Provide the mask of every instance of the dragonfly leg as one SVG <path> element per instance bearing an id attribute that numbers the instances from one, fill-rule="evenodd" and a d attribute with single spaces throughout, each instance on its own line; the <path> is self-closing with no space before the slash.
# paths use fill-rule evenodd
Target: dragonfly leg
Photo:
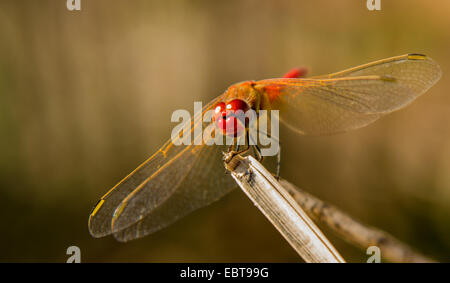
<path id="1" fill-rule="evenodd" d="M 262 161 L 264 157 L 262 156 L 260 148 L 257 143 L 253 138 L 251 135 L 249 138 L 249 142 L 251 142 L 251 146 L 253 150 L 255 156 L 259 162 L 263 162 Z"/>
<path id="2" fill-rule="evenodd" d="M 266 132 L 261 132 L 265 134 L 270 138 L 278 142 L 278 147 L 279 149 L 277 153 L 277 157 L 276 174 L 275 176 L 278 181 L 280 176 L 281 157 L 281 144 L 277 138 L 271 136 L 271 134 Z M 261 151 L 259 147 L 260 146 L 255 145 L 254 148 L 257 152 L 257 154 L 255 150 L 255 155 L 258 156 L 262 156 L 257 160 L 261 162 L 262 161 L 264 157 L 261 155 Z M 256 144 L 255 141 L 254 143 Z M 252 140 L 253 142 L 253 139 Z"/>
<path id="3" fill-rule="evenodd" d="M 277 161 L 276 176 L 275 176 L 278 181 L 280 177 L 280 173 L 281 157 L 281 145 L 280 142 L 278 146 Z"/>
<path id="4" fill-rule="evenodd" d="M 250 148 L 249 137 L 249 133 L 250 132 L 246 131 L 245 144 L 245 148 L 239 151 L 240 147 L 238 140 L 236 140 L 236 149 L 234 151 L 238 154 L 244 154 L 248 152 Z"/>
<path id="5" fill-rule="evenodd" d="M 234 144 L 233 144 L 229 146 L 227 150 L 227 152 L 222 152 L 224 156 L 228 154 L 227 153 L 231 152 L 235 152 L 236 151 L 235 147 L 236 149 L 236 145 Z"/>
<path id="6" fill-rule="evenodd" d="M 253 151 L 255 155 L 255 156 L 259 162 L 262 162 L 264 157 L 262 156 L 261 151 L 258 145 L 252 145 Z"/>
<path id="7" fill-rule="evenodd" d="M 233 144 L 228 147 L 227 152 L 222 152 L 223 154 L 223 158 L 222 158 L 225 163 L 226 164 L 227 164 L 232 160 L 235 155 L 236 151 L 236 146 L 237 145 Z M 225 165 L 225 174 L 228 174 L 229 172 L 229 171 Z"/>
<path id="8" fill-rule="evenodd" d="M 234 170 L 233 166 L 229 165 L 237 155 L 241 155 L 245 154 L 249 151 L 250 147 L 249 139 L 249 135 L 248 131 L 246 131 L 246 135 L 244 148 L 242 150 L 238 139 L 236 139 L 234 144 L 229 147 L 227 153 L 222 153 L 224 154 L 223 158 L 225 165 L 226 171 L 230 171 Z"/>

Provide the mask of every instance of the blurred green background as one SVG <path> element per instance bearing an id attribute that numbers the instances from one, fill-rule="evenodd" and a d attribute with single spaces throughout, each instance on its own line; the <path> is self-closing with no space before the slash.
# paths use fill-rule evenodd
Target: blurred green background
<path id="1" fill-rule="evenodd" d="M 68 12 L 65 1 L 1 0 L 0 8 L 0 262 L 65 262 L 67 246 L 80 246 L 82 262 L 188 262 L 192 261 L 291 262 L 301 261 L 297 255 L 241 191 L 236 190 L 217 203 L 197 211 L 166 229 L 141 239 L 124 244 L 116 242 L 112 237 L 92 239 L 86 226 L 89 212 L 100 196 L 154 152 L 170 137 L 172 111 L 182 108 L 193 109 L 193 100 L 207 102 L 221 93 L 231 84 L 238 81 L 276 77 L 295 66 L 309 66 L 313 75 L 333 72 L 375 60 L 411 52 L 428 54 L 442 66 L 443 76 L 439 83 L 406 109 L 392 114 L 363 129 L 333 136 L 315 137 L 300 136 L 286 128 L 281 128 L 282 154 L 281 176 L 324 200 L 328 201 L 368 224 L 384 229 L 424 253 L 442 261 L 450 261 L 450 96 L 446 93 L 450 88 L 450 1 L 397 0 L 391 1 L 381 0 L 382 11 L 367 11 L 366 1 L 134 1 L 81 0 L 82 11 Z M 362 262 L 367 259 L 365 252 L 351 246 L 325 231 L 347 261 Z"/>

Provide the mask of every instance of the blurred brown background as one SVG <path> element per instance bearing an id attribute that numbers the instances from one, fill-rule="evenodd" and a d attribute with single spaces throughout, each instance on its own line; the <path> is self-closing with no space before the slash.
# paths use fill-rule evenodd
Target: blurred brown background
<path id="1" fill-rule="evenodd" d="M 81 0 L 82 12 L 68 12 L 65 1 L 32 1 L 2 0 L 0 6 L 0 261 L 40 261 L 65 262 L 67 246 L 80 246 L 82 262 L 117 262 L 251 261 L 298 262 L 298 256 L 239 189 L 209 207 L 199 210 L 166 229 L 142 239 L 123 244 L 110 237 L 99 239 L 90 238 L 87 227 L 88 213 L 100 196 L 154 152 L 169 137 L 173 125 L 169 119 L 173 110 L 193 107 L 193 101 L 208 102 L 236 81 L 277 77 L 293 66 L 309 66 L 313 75 L 332 72 L 375 60 L 411 52 L 428 54 L 442 66 L 442 80 L 426 94 L 404 110 L 394 113 L 363 129 L 334 136 L 302 137 L 282 127 L 282 176 L 311 193 L 334 204 L 366 223 L 382 228 L 426 254 L 442 261 L 450 261 L 450 95 L 450 29 L 450 1 L 382 0 L 382 11 L 368 11 L 365 1 L 133 1 Z M 364 262 L 368 257 L 364 253 L 324 231 L 348 261 Z"/>

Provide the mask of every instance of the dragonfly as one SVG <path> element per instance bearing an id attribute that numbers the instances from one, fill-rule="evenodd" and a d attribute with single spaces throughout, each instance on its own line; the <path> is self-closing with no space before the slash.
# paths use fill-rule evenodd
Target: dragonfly
<path id="1" fill-rule="evenodd" d="M 303 69 L 296 69 L 279 78 L 240 82 L 232 85 L 222 94 L 203 107 L 202 113 L 211 110 L 218 116 L 210 122 L 218 124 L 227 134 L 237 134 L 227 132 L 227 120 L 227 110 L 241 110 L 252 109 L 256 111 L 274 109 L 279 110 L 280 121 L 296 132 L 305 135 L 324 135 L 348 131 L 366 126 L 383 116 L 406 106 L 433 86 L 441 78 L 441 69 L 435 61 L 425 55 L 419 54 L 407 54 L 373 62 L 327 75 L 305 78 Z M 92 237 L 103 237 L 111 234 L 119 241 L 124 242 L 142 237 L 164 228 L 197 209 L 217 201 L 235 188 L 236 184 L 231 176 L 224 173 L 223 153 L 234 149 L 219 145 L 208 145 L 204 142 L 199 144 L 175 145 L 171 138 L 160 149 L 105 194 L 97 203 L 90 214 L 88 226 Z M 190 131 L 205 124 L 201 119 L 192 119 Z M 238 128 L 240 132 L 245 132 L 247 126 L 244 122 Z M 230 122 L 236 124 L 236 120 Z"/>

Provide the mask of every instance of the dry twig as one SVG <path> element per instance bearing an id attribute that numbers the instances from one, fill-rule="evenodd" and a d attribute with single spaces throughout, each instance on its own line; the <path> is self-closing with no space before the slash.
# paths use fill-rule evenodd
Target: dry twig
<path id="1" fill-rule="evenodd" d="M 302 190 L 285 180 L 279 181 L 285 189 L 293 196 L 296 201 L 302 208 L 316 223 L 320 223 L 328 227 L 346 241 L 366 250 L 369 246 L 376 246 L 380 249 L 382 257 L 391 262 L 397 262 L 401 263 L 408 262 L 434 262 L 433 260 L 418 253 L 408 246 L 387 233 L 376 228 L 362 224 L 332 205 L 326 203 L 306 192 Z"/>
<path id="2" fill-rule="evenodd" d="M 344 260 L 315 224 L 306 214 L 292 197 L 264 167 L 251 156 L 243 157 L 236 154 L 226 166 L 239 186 L 277 229 L 289 243 L 306 262 L 332 262 L 337 263 L 344 262 Z"/>

